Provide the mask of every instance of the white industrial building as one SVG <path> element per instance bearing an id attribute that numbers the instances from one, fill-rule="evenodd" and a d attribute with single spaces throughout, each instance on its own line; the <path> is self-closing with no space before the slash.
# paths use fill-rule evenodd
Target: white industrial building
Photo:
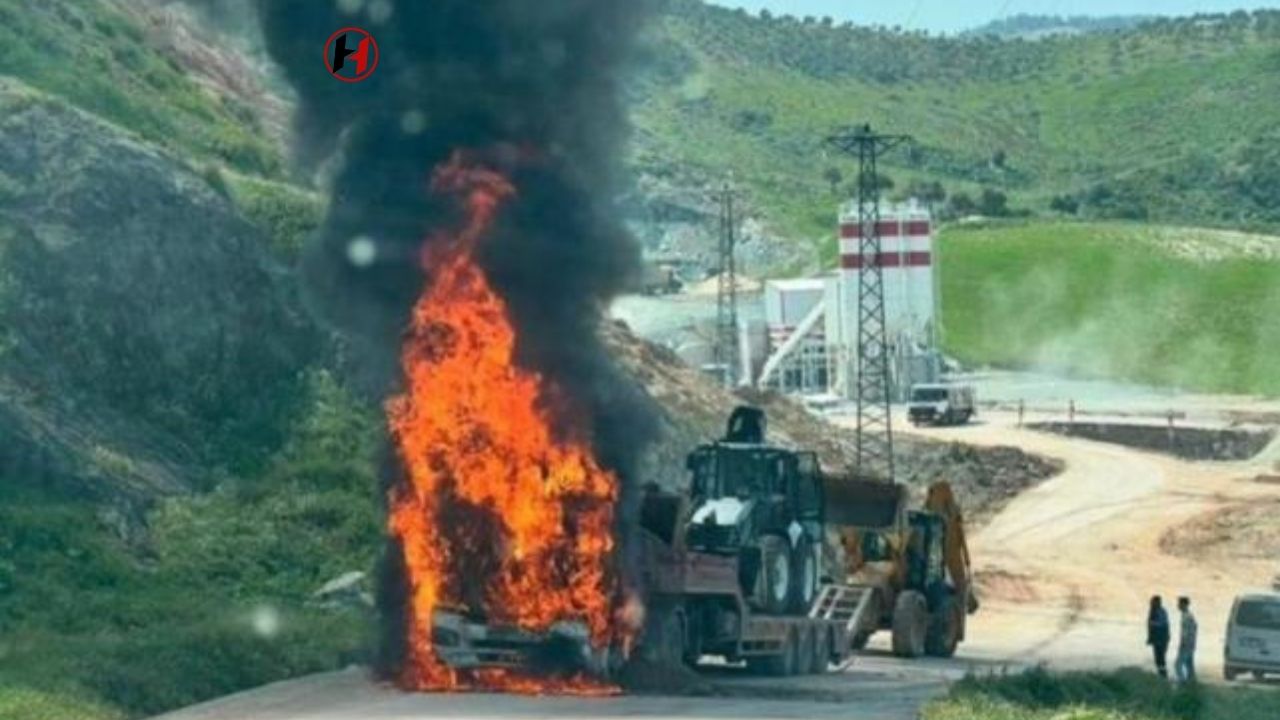
<path id="1" fill-rule="evenodd" d="M 880 224 L 881 252 L 877 259 L 863 257 L 860 246 L 861 229 L 855 204 L 842 208 L 839 221 L 841 266 L 828 274 L 814 278 L 767 281 L 764 290 L 764 321 L 744 328 L 744 367 L 759 386 L 774 387 L 793 394 L 850 397 L 855 384 L 858 329 L 859 271 L 866 262 L 879 262 L 883 275 L 886 327 L 895 390 L 901 396 L 911 384 L 936 381 L 942 367 L 937 347 L 938 294 L 932 220 L 926 208 L 914 202 L 882 209 Z"/>

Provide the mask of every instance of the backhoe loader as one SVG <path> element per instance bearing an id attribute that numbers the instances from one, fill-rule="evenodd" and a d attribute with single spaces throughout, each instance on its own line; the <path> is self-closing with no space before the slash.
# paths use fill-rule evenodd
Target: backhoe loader
<path id="1" fill-rule="evenodd" d="M 870 605 L 853 637 L 854 646 L 863 647 L 877 630 L 891 630 L 893 654 L 903 657 L 951 657 L 966 634 L 967 616 L 979 609 L 972 585 L 972 566 L 965 535 L 963 517 L 950 485 L 941 481 L 930 487 L 921 510 L 907 510 L 907 488 L 897 484 L 837 477 L 826 480 L 827 524 L 838 529 L 844 560 L 844 576 L 835 579 L 844 586 L 870 589 Z"/>

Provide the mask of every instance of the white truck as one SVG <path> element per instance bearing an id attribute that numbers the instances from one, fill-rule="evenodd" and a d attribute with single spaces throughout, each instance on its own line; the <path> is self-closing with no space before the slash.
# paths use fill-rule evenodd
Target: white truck
<path id="1" fill-rule="evenodd" d="M 908 416 L 911 423 L 917 426 L 924 424 L 943 425 L 962 425 L 968 423 L 976 413 L 974 389 L 970 386 L 947 384 L 918 384 L 911 387 L 908 408 Z"/>

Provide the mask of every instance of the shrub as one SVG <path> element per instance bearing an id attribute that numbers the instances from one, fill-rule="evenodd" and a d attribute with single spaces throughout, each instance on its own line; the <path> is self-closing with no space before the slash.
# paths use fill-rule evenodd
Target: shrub
<path id="1" fill-rule="evenodd" d="M 298 258 L 308 238 L 319 226 L 323 217 L 324 203 L 318 196 L 285 184 L 242 177 L 234 177 L 231 196 L 246 218 L 260 227 L 270 238 L 273 253 L 282 260 L 292 263 Z"/>

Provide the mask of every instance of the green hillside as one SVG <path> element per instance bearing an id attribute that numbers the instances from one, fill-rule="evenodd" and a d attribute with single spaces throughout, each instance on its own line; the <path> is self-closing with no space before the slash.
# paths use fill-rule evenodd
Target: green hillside
<path id="1" fill-rule="evenodd" d="M 201 86 L 177 53 L 160 52 L 145 23 L 126 6 L 92 0 L 3 0 L 0 4 L 0 44 L 4 49 L 4 73 L 112 122 L 147 140 L 198 162 L 215 161 L 249 173 L 278 175 L 283 167 L 281 148 L 263 135 L 262 121 L 246 101 L 231 94 L 216 94 Z M 221 69 L 231 76 L 244 69 L 233 66 Z M 202 61 L 221 60 L 221 56 L 211 54 Z"/>
<path id="2" fill-rule="evenodd" d="M 1009 196 L 1008 211 L 1261 229 L 1280 227 L 1280 102 L 1280 13 L 1272 12 L 1156 22 L 1128 30 L 1026 41 L 977 36 L 954 38 L 836 25 L 826 20 L 758 17 L 689 0 L 673 0 L 651 34 L 652 68 L 634 113 L 639 137 L 635 161 L 640 171 L 663 175 L 674 166 L 693 176 L 719 180 L 731 172 L 781 235 L 817 242 L 829 257 L 833 204 L 846 195 L 852 166 L 824 149 L 821 139 L 837 126 L 868 121 L 885 130 L 913 134 L 918 144 L 889 158 L 885 168 L 898 196 L 923 190 L 922 183 L 941 183 L 949 199 L 941 208 L 956 215 L 1005 213 L 996 201 L 980 207 L 983 189 Z M 846 182 L 832 182 L 828 169 L 840 169 Z"/>
<path id="3" fill-rule="evenodd" d="M 250 98 L 195 72 L 193 57 L 219 59 L 221 50 L 184 26 L 156 22 L 157 5 L 107 0 L 0 0 L 0 109 L 0 451 L 0 718 L 7 720 L 114 720 L 143 717 L 271 681 L 346 665 L 369 645 L 370 613 L 358 600 L 324 606 L 312 597 L 323 584 L 352 571 L 372 571 L 381 535 L 375 467 L 381 422 L 377 404 L 356 399 L 340 381 L 326 349 L 289 368 L 278 387 L 248 381 L 239 390 L 210 373 L 183 373 L 176 357 L 186 350 L 176 308 L 198 304 L 186 280 L 219 274 L 280 289 L 237 318 L 216 302 L 200 327 L 225 341 L 254 330 L 243 317 L 273 318 L 289 307 L 295 286 L 284 263 L 265 265 L 260 255 L 291 262 L 324 210 L 317 196 L 283 181 L 285 148 Z M 64 312 L 78 322 L 52 322 L 61 349 L 38 362 L 19 363 L 42 336 L 21 332 L 43 313 Z M 75 281 L 60 285 L 61 261 L 97 251 L 105 259 Z M 165 301 L 115 325 L 110 317 L 150 290 L 167 293 Z M 209 211 L 183 226 L 164 214 L 166 202 Z M 92 392 L 116 389 L 151 403 L 97 402 Z M 169 328 L 169 342 L 153 351 L 144 328 L 153 321 Z M 236 443 L 226 441 L 228 429 L 249 416 L 264 419 Z M 278 335 L 267 342 L 281 358 L 293 357 L 295 338 Z M 176 480 L 163 494 L 135 481 L 156 473 Z M 102 371 L 99 380 L 78 385 L 67 378 L 90 367 Z M 227 296 L 264 299 L 268 292 L 238 285 Z M 234 361 L 233 378 L 250 378 L 262 368 Z M 65 292 L 71 287 L 106 287 L 106 297 Z M 33 203 L 27 199 L 33 184 L 50 190 Z M 157 235 L 163 252 L 137 251 Z M 37 383 L 30 376 L 47 365 L 51 372 Z M 200 254 L 240 242 L 231 253 Z M 191 412 L 208 400 L 209 418 Z M 220 220 L 220 225 L 200 227 L 201 218 Z M 97 224 L 101 235 L 78 232 Z"/>
<path id="4" fill-rule="evenodd" d="M 945 349 L 966 363 L 1029 366 L 1093 376 L 1118 378 L 1183 388 L 1233 392 L 1280 393 L 1280 315 L 1280 238 L 1214 231 L 1167 228 L 1131 223 L 1016 223 L 949 227 L 940 238 Z"/>

